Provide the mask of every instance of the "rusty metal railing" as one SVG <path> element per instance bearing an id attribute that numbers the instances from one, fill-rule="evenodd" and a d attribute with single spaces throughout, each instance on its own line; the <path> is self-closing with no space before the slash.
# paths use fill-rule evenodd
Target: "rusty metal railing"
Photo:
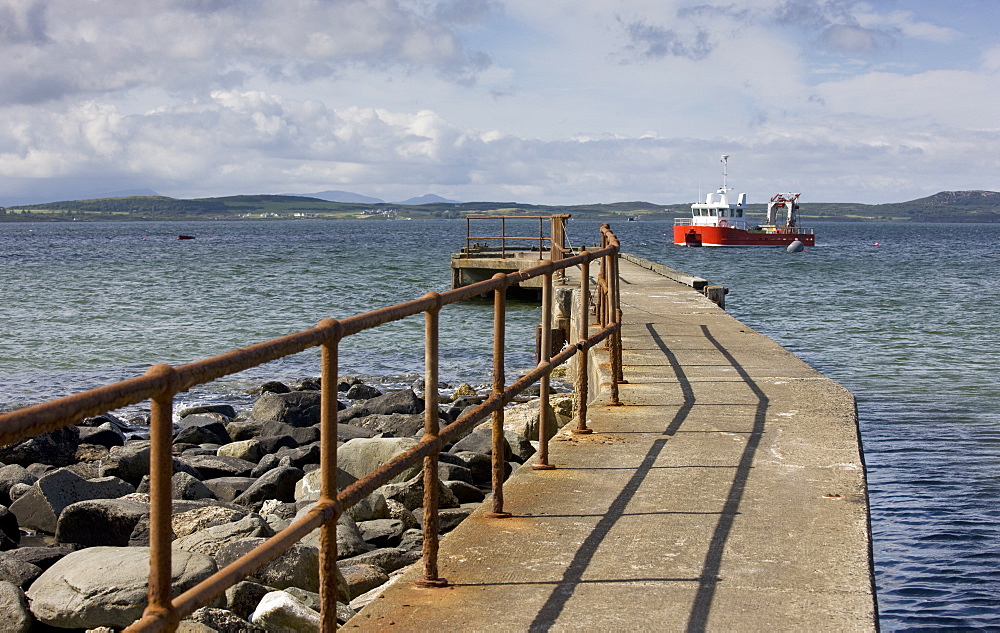
<path id="1" fill-rule="evenodd" d="M 466 246 L 462 254 L 467 258 L 477 249 L 474 245 L 474 240 L 485 240 L 489 249 L 489 242 L 499 242 L 499 256 L 506 259 L 508 250 L 517 250 L 507 247 L 510 242 L 518 242 L 525 244 L 537 242 L 537 249 L 539 253 L 543 252 L 547 243 L 551 252 L 550 259 L 557 260 L 563 258 L 567 252 L 565 241 L 565 223 L 572 216 L 565 214 L 559 214 L 548 216 L 466 216 Z M 507 235 L 507 228 L 506 224 L 508 220 L 516 221 L 527 220 L 538 220 L 538 234 L 534 236 L 525 236 Z M 500 235 L 473 235 L 472 230 L 472 221 L 500 221 Z M 549 234 L 545 235 L 545 220 L 549 220 Z"/>
<path id="2" fill-rule="evenodd" d="M 587 350 L 606 340 L 612 364 L 612 404 L 617 403 L 617 383 L 621 381 L 620 303 L 618 299 L 617 262 L 620 245 L 607 223 L 601 227 L 601 247 L 518 272 L 496 274 L 492 279 L 442 293 L 430 292 L 420 298 L 340 320 L 324 319 L 313 328 L 182 366 L 154 365 L 142 376 L 0 415 L 0 445 L 62 428 L 107 411 L 150 400 L 150 567 L 148 603 L 142 616 L 127 631 L 176 630 L 179 621 L 270 562 L 315 529 L 320 528 L 320 575 L 321 631 L 336 630 L 337 557 L 336 526 L 339 515 L 421 459 L 424 471 L 423 586 L 444 587 L 448 581 L 438 577 L 438 510 L 437 459 L 443 445 L 456 440 L 484 417 L 492 414 L 493 464 L 492 518 L 511 516 L 503 510 L 504 451 L 502 447 L 504 406 L 536 381 L 540 383 L 539 457 L 533 468 L 550 470 L 545 420 L 549 407 L 549 373 L 578 353 L 576 432 L 587 433 Z M 172 415 L 175 395 L 191 388 L 314 347 L 321 347 L 321 489 L 319 499 L 307 513 L 251 551 L 192 588 L 172 598 L 171 577 L 171 539 Z M 338 493 L 336 487 L 338 351 L 342 338 L 423 312 L 425 318 L 425 426 L 423 438 L 416 445 Z M 438 427 L 438 314 L 443 307 L 493 291 L 494 299 L 494 357 L 492 394 L 482 403 L 443 428 Z M 505 298 L 507 286 L 536 277 L 544 277 L 542 316 L 542 359 L 533 370 L 505 387 L 504 362 Z M 581 265 L 580 326 L 576 342 L 550 358 L 553 274 Z M 595 305 L 598 330 L 591 335 L 590 313 L 589 264 L 601 260 Z"/>

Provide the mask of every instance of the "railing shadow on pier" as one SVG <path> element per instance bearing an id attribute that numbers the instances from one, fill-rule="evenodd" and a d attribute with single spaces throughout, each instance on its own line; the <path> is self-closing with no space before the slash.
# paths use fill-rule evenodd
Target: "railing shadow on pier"
<path id="1" fill-rule="evenodd" d="M 696 404 L 694 389 L 675 353 L 668 347 L 652 323 L 646 323 L 645 327 L 675 375 L 682 394 L 682 402 L 662 433 L 662 438 L 654 440 L 641 462 L 610 506 L 584 540 L 559 581 L 533 620 L 529 630 L 535 632 L 548 631 L 565 607 L 579 585 L 607 583 L 607 579 L 583 579 L 600 545 L 611 532 L 617 522 L 626 516 L 626 508 L 638 492 L 643 482 L 656 467 L 655 463 L 670 439 L 678 432 Z M 685 629 L 693 633 L 704 631 L 710 614 L 726 544 L 739 509 L 753 460 L 760 442 L 769 401 L 766 395 L 737 361 L 712 335 L 707 326 L 701 326 L 702 335 L 719 351 L 757 398 L 752 429 L 736 466 L 713 466 L 717 468 L 734 469 L 734 476 L 721 511 L 698 513 L 718 515 L 719 519 L 715 526 L 699 577 L 631 579 L 627 582 L 670 582 L 697 583 L 698 587 Z"/>
<path id="2" fill-rule="evenodd" d="M 320 630 L 336 630 L 337 567 L 336 526 L 340 514 L 422 459 L 424 479 L 423 577 L 417 583 L 426 587 L 447 586 L 447 580 L 438 577 L 438 452 L 487 416 L 492 416 L 493 474 L 492 516 L 510 516 L 503 510 L 503 407 L 535 382 L 540 382 L 540 419 L 547 419 L 549 379 L 552 370 L 577 355 L 577 432 L 586 433 L 588 350 L 604 341 L 610 352 L 612 401 L 617 400 L 617 386 L 621 378 L 620 302 L 618 296 L 618 240 L 608 225 L 601 226 L 600 248 L 550 260 L 533 268 L 507 274 L 499 273 L 489 280 L 339 320 L 325 319 L 313 328 L 181 366 L 155 365 L 142 376 L 0 415 L 0 446 L 69 426 L 86 418 L 150 400 L 150 567 L 148 603 L 142 616 L 127 631 L 175 630 L 182 618 L 215 599 L 229 587 L 262 568 L 315 529 L 320 528 Z M 175 396 L 191 388 L 314 347 L 321 347 L 320 496 L 315 505 L 303 516 L 259 546 L 178 597 L 171 594 L 171 500 L 173 409 Z M 491 395 L 480 405 L 443 428 L 439 428 L 436 388 L 425 389 L 425 431 L 417 445 L 341 491 L 336 488 L 338 349 L 342 338 L 394 321 L 422 314 L 425 319 L 425 385 L 438 385 L 439 311 L 449 305 L 491 292 L 494 298 L 493 386 Z M 537 276 L 544 278 L 542 298 L 542 353 L 537 368 L 506 386 L 504 369 L 506 288 Z M 582 328 L 574 343 L 552 357 L 546 334 L 551 334 L 553 275 L 574 267 L 581 266 L 580 308 Z M 593 305 L 600 330 L 591 335 L 588 326 L 591 302 L 588 265 L 595 260 L 601 265 Z M 547 440 L 541 423 L 538 466 L 546 467 Z"/>

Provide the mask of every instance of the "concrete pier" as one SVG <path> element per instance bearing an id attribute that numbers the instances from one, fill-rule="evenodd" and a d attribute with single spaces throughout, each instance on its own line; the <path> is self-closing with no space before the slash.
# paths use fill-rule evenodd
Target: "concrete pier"
<path id="1" fill-rule="evenodd" d="M 439 566 L 448 588 L 416 588 L 420 565 L 414 566 L 344 627 L 359 631 L 439 631 L 870 631 L 878 629 L 873 587 L 866 483 L 853 396 L 771 340 L 745 326 L 691 287 L 623 259 L 621 263 L 625 385 L 621 385 L 622 407 L 603 406 L 606 394 L 589 407 L 592 435 L 571 435 L 566 428 L 551 442 L 550 462 L 557 470 L 535 471 L 525 464 L 505 484 L 507 519 L 489 519 L 481 508 L 441 541 Z M 607 372 L 606 358 L 599 351 L 595 365 Z"/>

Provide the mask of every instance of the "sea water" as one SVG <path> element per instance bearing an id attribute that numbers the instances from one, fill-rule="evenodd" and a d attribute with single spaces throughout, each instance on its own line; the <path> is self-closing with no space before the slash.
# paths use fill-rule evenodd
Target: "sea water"
<path id="1" fill-rule="evenodd" d="M 612 222 L 625 250 L 728 287 L 727 311 L 772 338 L 857 395 L 870 492 L 876 579 L 882 628 L 1000 628 L 1000 392 L 997 387 L 1000 342 L 993 315 L 1000 300 L 997 242 L 992 224 L 817 223 L 817 246 L 793 255 L 781 249 L 693 249 L 672 246 L 670 222 Z M 156 362 L 185 363 L 310 327 L 324 317 L 341 318 L 450 288 L 449 257 L 465 245 L 466 225 L 460 221 L 247 221 L 243 222 L 101 223 L 0 223 L 0 412 L 137 375 Z M 423 320 L 416 316 L 349 339 L 342 344 L 341 373 L 399 386 L 414 383 L 423 372 Z M 492 305 L 486 301 L 464 303 L 442 311 L 441 380 L 487 385 L 492 364 Z M 223 400 L 249 406 L 248 389 L 268 379 L 292 381 L 318 374 L 318 353 L 313 349 L 178 396 L 181 404 Z M 537 306 L 512 301 L 507 330 L 507 367 L 511 375 L 532 366 Z M 569 235 L 573 245 L 595 244 L 599 222 L 572 220 Z"/>

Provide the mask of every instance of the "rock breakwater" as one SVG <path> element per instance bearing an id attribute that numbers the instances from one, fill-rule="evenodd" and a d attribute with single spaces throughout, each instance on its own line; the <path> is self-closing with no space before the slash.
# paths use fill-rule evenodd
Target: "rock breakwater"
<path id="1" fill-rule="evenodd" d="M 105 630 L 124 627 L 139 617 L 145 608 L 149 549 L 149 440 L 142 427 L 107 413 L 75 426 L 0 448 L 0 616 L 7 630 L 19 632 L 55 628 Z M 265 383 L 251 409 L 241 412 L 224 403 L 177 411 L 173 441 L 173 583 L 176 591 L 191 587 L 284 528 L 314 505 L 319 493 L 319 380 L 310 378 L 297 385 Z M 337 525 L 338 568 L 342 577 L 336 612 L 342 624 L 422 554 L 423 480 L 419 463 L 344 513 Z M 215 631 L 315 630 L 318 620 L 319 533 L 318 529 L 264 568 L 227 590 L 224 597 L 188 617 L 192 626 Z M 378 387 L 352 378 L 339 384 L 337 487 L 342 489 L 416 444 L 423 433 L 424 399 L 413 388 L 383 393 Z M 440 531 L 449 532 L 489 496 L 491 475 L 490 429 L 488 420 L 439 454 Z M 537 400 L 508 407 L 505 414 L 506 461 L 511 472 L 532 455 L 539 424 Z M 467 384 L 439 396 L 439 416 L 444 425 L 485 398 Z M 545 423 L 550 435 L 570 420 L 572 394 L 552 395 L 553 413 Z"/>

